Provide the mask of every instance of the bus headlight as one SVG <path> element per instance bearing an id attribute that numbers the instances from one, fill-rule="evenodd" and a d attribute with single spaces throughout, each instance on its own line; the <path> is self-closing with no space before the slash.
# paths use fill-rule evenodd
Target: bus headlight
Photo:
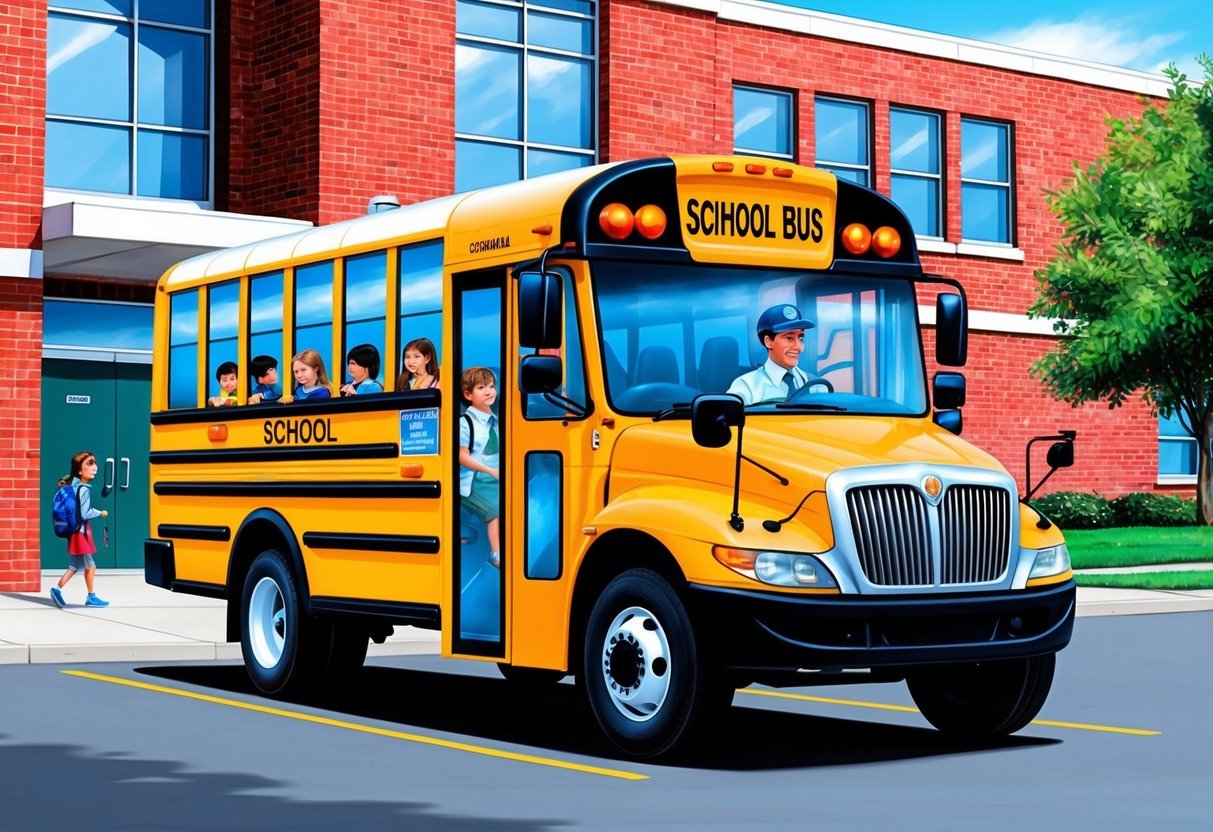
<path id="1" fill-rule="evenodd" d="M 815 555 L 746 550 L 714 545 L 713 554 L 720 563 L 742 575 L 771 585 L 787 587 L 837 590 L 837 582 L 826 566 Z"/>
<path id="2" fill-rule="evenodd" d="M 1038 578 L 1050 577 L 1064 573 L 1071 569 L 1071 563 L 1067 548 L 1065 544 L 1043 549 L 1037 550 L 1034 563 L 1028 578 L 1030 580 Z"/>

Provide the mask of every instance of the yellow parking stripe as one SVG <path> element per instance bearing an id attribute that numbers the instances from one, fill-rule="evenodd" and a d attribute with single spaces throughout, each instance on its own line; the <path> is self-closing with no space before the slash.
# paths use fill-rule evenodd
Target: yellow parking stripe
<path id="1" fill-rule="evenodd" d="M 918 709 L 908 706 L 804 695 L 764 689 L 745 688 L 740 693 L 818 703 L 849 706 L 912 713 L 919 713 Z M 1141 736 L 1157 736 L 1161 731 L 1144 729 L 1128 728 L 1082 723 L 1045 720 L 1034 720 L 1031 724 L 1035 725 Z"/>
<path id="2" fill-rule="evenodd" d="M 627 780 L 646 780 L 649 776 L 639 773 L 593 766 L 553 759 L 392 730 L 225 698 L 78 670 L 63 670 L 68 675 L 223 705 L 240 709 L 364 733 L 503 759 Z"/>

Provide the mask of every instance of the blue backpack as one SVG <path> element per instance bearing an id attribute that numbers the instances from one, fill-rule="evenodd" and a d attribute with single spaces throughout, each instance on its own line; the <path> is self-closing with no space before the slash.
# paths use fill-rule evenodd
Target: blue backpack
<path id="1" fill-rule="evenodd" d="M 86 487 L 82 485 L 74 489 L 70 484 L 63 486 L 56 490 L 52 503 L 52 519 L 55 536 L 62 538 L 69 538 L 73 534 L 79 531 L 82 525 L 79 488 Z"/>

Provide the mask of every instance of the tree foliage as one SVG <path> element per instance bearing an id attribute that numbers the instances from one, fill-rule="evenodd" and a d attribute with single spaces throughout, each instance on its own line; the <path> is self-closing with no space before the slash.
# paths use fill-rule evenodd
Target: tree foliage
<path id="1" fill-rule="evenodd" d="M 1146 104 L 1140 115 L 1126 119 L 1108 118 L 1106 153 L 1084 169 L 1076 163 L 1073 178 L 1045 197 L 1064 228 L 1054 259 L 1037 274 L 1037 298 L 1030 311 L 1034 316 L 1057 318 L 1058 346 L 1033 365 L 1033 372 L 1060 398 L 1073 404 L 1104 399 L 1115 408 L 1139 390 L 1162 413 L 1174 412 L 1199 443 L 1198 513 L 1205 523 L 1213 523 L 1209 446 L 1213 423 L 1213 58 L 1200 56 L 1205 78 L 1197 84 L 1171 65 L 1165 72 L 1172 84 L 1165 104 Z"/>

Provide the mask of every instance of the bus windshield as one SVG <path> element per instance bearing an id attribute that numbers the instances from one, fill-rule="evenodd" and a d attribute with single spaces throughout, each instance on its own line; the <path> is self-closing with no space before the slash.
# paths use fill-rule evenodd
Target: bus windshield
<path id="1" fill-rule="evenodd" d="M 928 407 L 913 285 L 908 279 L 725 266 L 598 261 L 593 267 L 593 285 L 600 324 L 609 401 L 617 411 L 630 414 L 654 414 L 692 399 L 700 393 L 725 393 L 736 378 L 765 364 L 768 354 L 756 336 L 756 323 L 763 310 L 777 304 L 793 304 L 814 326 L 805 333 L 805 346 L 798 363 L 810 381 L 805 390 L 786 398 L 749 404 L 748 411 L 781 414 L 812 412 L 922 416 Z"/>

